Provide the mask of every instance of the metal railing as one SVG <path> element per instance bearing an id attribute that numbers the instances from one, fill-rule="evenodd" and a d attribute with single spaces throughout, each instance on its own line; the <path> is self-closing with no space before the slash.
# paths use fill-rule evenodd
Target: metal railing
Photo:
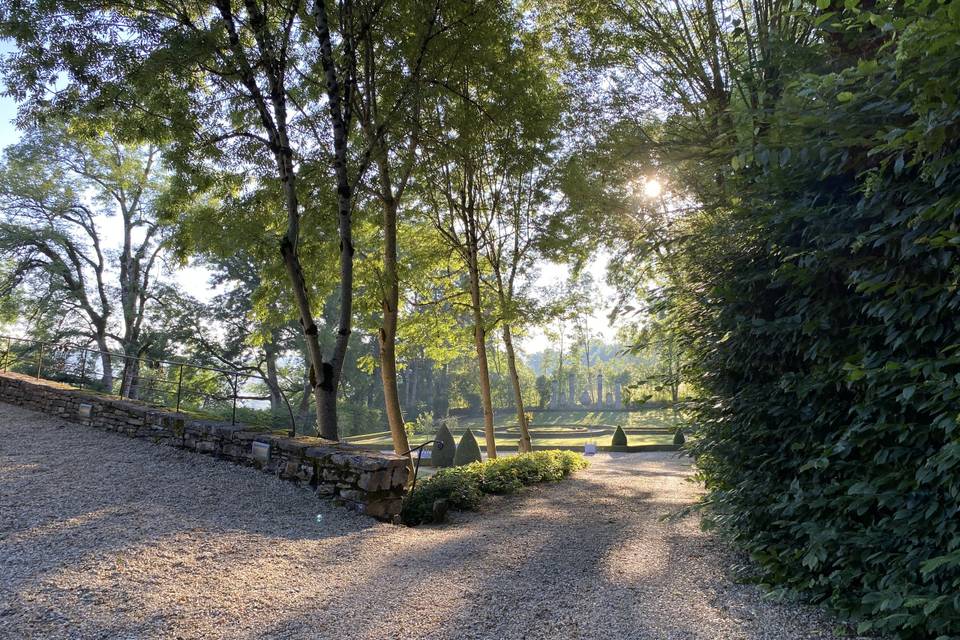
<path id="1" fill-rule="evenodd" d="M 291 407 L 281 388 L 275 388 L 273 392 L 280 396 L 287 411 L 278 412 L 263 408 L 263 403 L 269 403 L 271 385 L 261 374 L 239 369 L 224 369 L 175 361 L 139 357 L 67 343 L 55 343 L 0 335 L 0 369 L 46 379 L 124 399 L 136 400 L 153 406 L 204 414 L 216 419 L 224 419 L 229 412 L 231 424 L 237 424 L 238 409 L 242 411 L 243 422 L 260 426 L 285 424 L 293 436 L 295 432 L 295 421 Z M 266 395 L 250 395 L 259 388 L 266 389 Z"/>
<path id="2" fill-rule="evenodd" d="M 430 440 L 414 447 L 400 455 L 409 456 L 416 450 L 417 455 L 414 467 L 414 473 L 410 489 L 407 495 L 412 496 L 415 489 L 423 451 L 425 447 L 432 445 L 438 450 L 442 450 L 444 446 L 443 442 L 439 440 Z"/>

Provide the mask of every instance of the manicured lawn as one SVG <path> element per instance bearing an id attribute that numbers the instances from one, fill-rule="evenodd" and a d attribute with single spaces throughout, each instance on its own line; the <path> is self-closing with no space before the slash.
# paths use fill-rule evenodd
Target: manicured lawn
<path id="1" fill-rule="evenodd" d="M 658 409 L 633 411 L 598 411 L 592 410 L 550 411 L 533 413 L 532 427 L 545 425 L 613 426 L 614 430 L 617 425 L 627 428 L 657 428 L 672 429 L 675 423 L 671 409 Z M 516 416 L 513 412 L 500 411 L 495 414 L 494 427 L 500 427 L 516 425 Z M 460 426 L 482 429 L 483 423 L 482 417 L 460 418 Z"/>
<path id="2" fill-rule="evenodd" d="M 672 443 L 675 419 L 670 409 L 650 409 L 638 411 L 587 411 L 534 412 L 531 433 L 534 447 L 580 447 L 591 442 L 601 446 L 609 445 L 617 425 L 622 426 L 627 433 L 629 445 L 663 445 Z M 496 414 L 494 423 L 498 447 L 516 447 L 519 439 L 515 415 L 502 410 Z M 350 442 L 364 445 L 389 447 L 392 442 L 388 431 L 345 438 Z M 461 418 L 453 432 L 457 439 L 469 427 L 483 446 L 483 418 Z M 430 440 L 434 434 L 416 434 L 410 438 L 410 445 L 414 446 Z"/>

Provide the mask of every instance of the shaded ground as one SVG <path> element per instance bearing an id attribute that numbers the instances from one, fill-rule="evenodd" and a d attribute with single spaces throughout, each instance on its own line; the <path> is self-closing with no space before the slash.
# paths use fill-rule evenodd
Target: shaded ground
<path id="1" fill-rule="evenodd" d="M 0 638 L 468 638 L 831 638 L 831 625 L 810 609 L 764 603 L 755 589 L 732 584 L 724 575 L 730 561 L 713 538 L 699 531 L 693 518 L 665 523 L 659 517 L 695 499 L 696 488 L 685 480 L 689 467 L 671 454 L 619 454 L 596 456 L 594 467 L 561 484 L 535 487 L 518 496 L 487 500 L 483 514 L 457 515 L 455 525 L 409 529 L 374 522 L 316 499 L 309 491 L 249 469 L 60 421 L 0 404 Z"/>

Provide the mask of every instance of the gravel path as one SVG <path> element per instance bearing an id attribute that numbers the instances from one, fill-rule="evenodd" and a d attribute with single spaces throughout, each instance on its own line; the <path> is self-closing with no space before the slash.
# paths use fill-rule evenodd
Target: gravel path
<path id="1" fill-rule="evenodd" d="M 482 514 L 456 515 L 452 525 L 411 529 L 377 523 L 318 500 L 309 491 L 229 463 L 75 425 L 0 404 L 0 638 L 601 638 L 608 640 L 623 638 L 831 638 L 833 624 L 810 609 L 765 603 L 756 589 L 731 583 L 725 576 L 730 561 L 714 538 L 699 531 L 694 518 L 665 523 L 659 517 L 696 499 L 697 488 L 686 480 L 690 468 L 671 454 L 628 454 L 596 456 L 593 467 L 562 483 L 531 488 L 518 496 L 488 499 Z"/>

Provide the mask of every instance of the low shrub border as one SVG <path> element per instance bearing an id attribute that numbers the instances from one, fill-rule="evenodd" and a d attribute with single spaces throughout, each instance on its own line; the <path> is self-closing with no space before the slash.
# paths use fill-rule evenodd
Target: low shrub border
<path id="1" fill-rule="evenodd" d="M 568 451 L 551 450 L 527 453 L 440 470 L 431 478 L 419 482 L 413 492 L 405 499 L 402 512 L 403 523 L 411 526 L 434 521 L 434 513 L 444 513 L 447 508 L 460 511 L 473 511 L 479 508 L 483 494 L 511 494 L 525 486 L 543 482 L 562 480 L 572 472 L 587 467 L 589 463 L 581 454 Z M 445 501 L 445 509 L 436 511 L 434 505 L 439 500 Z"/>

